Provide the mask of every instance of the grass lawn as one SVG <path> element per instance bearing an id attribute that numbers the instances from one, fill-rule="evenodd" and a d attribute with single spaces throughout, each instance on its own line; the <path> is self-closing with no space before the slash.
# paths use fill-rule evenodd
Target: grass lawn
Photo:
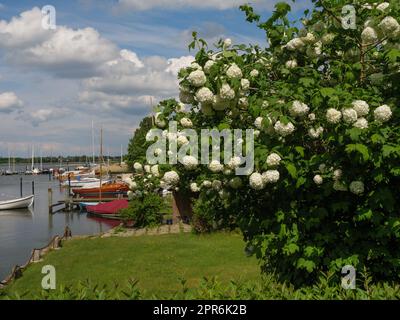
<path id="1" fill-rule="evenodd" d="M 131 278 L 139 280 L 138 287 L 142 292 L 144 298 L 149 297 L 153 294 L 164 295 L 181 288 L 180 278 L 186 279 L 188 287 L 197 286 L 202 278 L 216 276 L 219 281 L 228 283 L 232 280 L 247 282 L 261 279 L 257 260 L 253 257 L 249 258 L 244 255 L 244 243 L 240 234 L 226 233 L 219 233 L 204 235 L 185 234 L 181 233 L 155 236 L 96 238 L 73 240 L 64 243 L 64 247 L 60 250 L 50 252 L 43 261 L 32 265 L 25 271 L 23 276 L 8 287 L 6 292 L 13 293 L 29 292 L 27 297 L 40 291 L 42 277 L 41 270 L 44 265 L 50 264 L 56 268 L 56 278 L 57 286 L 76 284 L 79 280 L 84 281 L 88 279 L 94 283 L 112 285 L 117 282 L 121 287 L 126 286 Z"/>

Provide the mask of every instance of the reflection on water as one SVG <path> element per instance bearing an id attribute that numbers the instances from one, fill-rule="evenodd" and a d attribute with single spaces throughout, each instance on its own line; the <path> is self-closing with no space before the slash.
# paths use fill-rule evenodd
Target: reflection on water
<path id="1" fill-rule="evenodd" d="M 23 265 L 29 257 L 32 249 L 44 247 L 54 235 L 63 235 L 65 227 L 69 225 L 73 235 L 88 234 L 95 234 L 109 230 L 113 226 L 118 225 L 118 222 L 90 218 L 84 213 L 75 212 L 69 213 L 60 212 L 52 215 L 48 215 L 48 188 L 52 188 L 53 192 L 53 203 L 65 197 L 64 191 L 60 186 L 58 180 L 53 180 L 49 181 L 49 177 L 45 175 L 40 176 L 0 176 L 0 200 L 6 200 L 20 197 L 20 178 L 22 177 L 23 181 L 23 195 L 27 196 L 31 194 L 33 180 L 35 184 L 35 199 L 34 206 L 29 209 L 8 210 L 0 211 L 0 280 L 10 273 L 12 267 L 16 264 Z"/>

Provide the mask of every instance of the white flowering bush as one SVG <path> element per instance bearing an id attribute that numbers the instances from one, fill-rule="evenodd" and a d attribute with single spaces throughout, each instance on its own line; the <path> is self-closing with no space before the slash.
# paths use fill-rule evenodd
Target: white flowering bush
<path id="1" fill-rule="evenodd" d="M 298 283 L 313 282 L 321 271 L 335 271 L 339 278 L 341 268 L 348 264 L 358 269 L 366 268 L 377 278 L 398 278 L 400 271 L 400 217 L 396 206 L 400 199 L 400 132 L 399 128 L 400 84 L 400 4 L 394 0 L 384 5 L 378 0 L 373 5 L 368 1 L 362 0 L 355 4 L 357 15 L 356 29 L 343 29 L 340 18 L 344 1 L 316 0 L 314 9 L 302 20 L 303 24 L 291 24 L 287 17 L 290 11 L 289 4 L 279 3 L 271 17 L 266 22 L 247 5 L 241 7 L 249 22 L 254 22 L 266 32 L 269 44 L 264 47 L 235 44 L 230 40 L 221 40 L 213 50 L 194 32 L 190 49 L 197 49 L 195 69 L 192 65 L 179 71 L 180 101 L 191 106 L 186 115 L 176 112 L 178 102 L 172 99 L 160 102 L 158 119 L 165 121 L 177 121 L 179 130 L 189 127 L 185 118 L 190 120 L 190 127 L 199 133 L 201 129 L 256 129 L 254 144 L 254 168 L 241 177 L 235 176 L 235 170 L 241 163 L 236 159 L 223 159 L 223 149 L 219 150 L 222 159 L 205 165 L 187 160 L 182 164 L 159 166 L 162 183 L 189 195 L 194 193 L 208 213 L 212 212 L 214 220 L 232 223 L 240 227 L 251 250 L 262 260 L 263 270 L 273 271 L 284 280 Z"/>

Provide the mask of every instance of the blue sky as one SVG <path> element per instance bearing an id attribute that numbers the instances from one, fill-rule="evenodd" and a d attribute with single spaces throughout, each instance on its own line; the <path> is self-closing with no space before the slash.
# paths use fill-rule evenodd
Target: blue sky
<path id="1" fill-rule="evenodd" d="M 265 46 L 264 33 L 245 21 L 244 15 L 238 8 L 241 0 L 205 0 L 201 1 L 187 0 L 102 0 L 98 1 L 90 0 L 54 1 L 0 0 L 0 156 L 6 156 L 9 150 L 17 156 L 28 156 L 31 144 L 43 154 L 91 154 L 91 120 L 97 127 L 103 126 L 106 153 L 119 154 L 121 144 L 125 147 L 142 117 L 150 113 L 150 102 L 177 95 L 176 70 L 190 62 L 192 53 L 186 48 L 194 29 L 211 44 L 222 38 L 230 38 L 236 43 L 256 43 Z M 56 8 L 57 30 L 44 30 L 41 26 L 41 8 L 45 5 L 52 5 Z M 275 0 L 256 0 L 257 11 L 266 17 L 270 14 Z M 296 18 L 308 4 L 303 0 L 294 5 Z"/>

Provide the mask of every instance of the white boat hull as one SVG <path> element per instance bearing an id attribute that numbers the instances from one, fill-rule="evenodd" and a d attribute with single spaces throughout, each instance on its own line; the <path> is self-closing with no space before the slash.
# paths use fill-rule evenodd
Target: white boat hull
<path id="1" fill-rule="evenodd" d="M 34 201 L 34 195 L 33 195 L 26 197 L 17 199 L 2 201 L 0 201 L 0 210 L 6 210 L 19 209 L 28 208 L 32 206 Z"/>

